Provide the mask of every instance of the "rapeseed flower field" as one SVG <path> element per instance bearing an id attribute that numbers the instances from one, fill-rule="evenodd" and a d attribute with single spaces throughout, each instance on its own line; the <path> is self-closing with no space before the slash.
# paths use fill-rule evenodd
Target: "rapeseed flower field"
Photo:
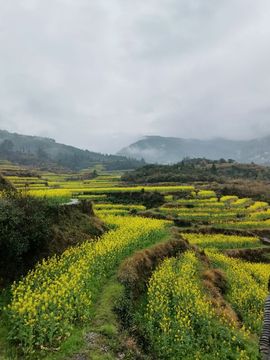
<path id="1" fill-rule="evenodd" d="M 103 174 L 93 179 L 83 180 L 73 174 L 59 174 L 43 173 L 41 177 L 8 177 L 20 192 L 50 199 L 62 199 L 62 203 L 68 203 L 72 198 L 93 200 L 95 212 L 111 229 L 99 239 L 70 248 L 61 255 L 44 260 L 11 288 L 11 300 L 5 310 L 9 325 L 9 338 L 21 347 L 26 356 L 41 348 L 56 348 L 69 336 L 77 325 L 92 321 L 94 305 L 101 288 L 123 260 L 138 250 L 152 245 L 163 239 L 168 233 L 167 227 L 173 220 L 178 227 L 178 233 L 196 249 L 178 257 L 165 259 L 151 274 L 141 306 L 144 311 L 138 318 L 146 340 L 157 359 L 177 360 L 181 359 L 194 360 L 231 359 L 254 360 L 258 358 L 258 339 L 261 330 L 264 300 L 267 294 L 266 284 L 270 273 L 270 263 L 254 263 L 228 257 L 228 250 L 246 249 L 251 250 L 263 248 L 259 235 L 255 231 L 270 229 L 270 209 L 268 203 L 231 195 L 221 196 L 207 186 L 174 184 L 176 185 L 123 186 L 119 174 Z M 144 204 L 132 203 L 110 202 L 110 193 L 160 192 L 165 199 L 162 205 L 147 212 Z M 226 305 L 235 313 L 235 318 L 229 316 L 214 300 L 204 281 L 203 273 L 208 269 L 221 271 L 226 281 L 226 292 L 220 295 Z M 140 211 L 142 216 L 146 213 L 150 218 L 140 218 Z M 154 217 L 161 217 L 171 220 L 158 220 Z M 204 253 L 204 258 L 198 254 L 202 249 Z"/>
<path id="2" fill-rule="evenodd" d="M 174 258 L 165 260 L 161 266 L 156 270 L 150 279 L 147 294 L 147 305 L 145 319 L 145 327 L 148 337 L 160 359 L 235 359 L 256 359 L 257 351 L 251 345 L 252 341 L 249 337 L 249 333 L 244 329 L 239 329 L 235 323 L 227 318 L 218 316 L 215 312 L 213 307 L 202 286 L 200 275 L 201 264 L 194 252 L 188 252 L 179 259 Z"/>
<path id="3" fill-rule="evenodd" d="M 92 304 L 96 294 L 104 279 L 106 279 L 120 261 L 136 249 L 153 243 L 164 237 L 167 222 L 159 220 L 150 220 L 137 217 L 122 217 L 108 216 L 104 218 L 108 225 L 115 228 L 104 235 L 98 242 L 86 242 L 79 246 L 68 249 L 59 257 L 53 257 L 44 261 L 19 282 L 13 285 L 11 291 L 12 299 L 7 308 L 8 317 L 11 325 L 10 338 L 20 343 L 25 352 L 31 352 L 35 348 L 48 345 L 55 345 L 69 335 L 74 323 L 79 321 L 86 322 L 91 316 Z"/>

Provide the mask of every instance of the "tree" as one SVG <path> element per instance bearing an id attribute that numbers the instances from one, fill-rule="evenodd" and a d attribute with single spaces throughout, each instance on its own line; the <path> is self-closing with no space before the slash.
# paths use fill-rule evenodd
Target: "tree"
<path id="1" fill-rule="evenodd" d="M 5 153 L 5 154 L 8 153 L 12 152 L 14 147 L 14 143 L 10 140 L 6 139 L 0 144 L 0 152 Z"/>
<path id="2" fill-rule="evenodd" d="M 38 158 L 42 160 L 46 160 L 48 159 L 48 155 L 44 149 L 40 147 L 38 147 L 37 154 Z"/>
<path id="3" fill-rule="evenodd" d="M 212 172 L 215 173 L 217 172 L 217 168 L 215 164 L 216 163 L 213 163 L 211 169 Z"/>

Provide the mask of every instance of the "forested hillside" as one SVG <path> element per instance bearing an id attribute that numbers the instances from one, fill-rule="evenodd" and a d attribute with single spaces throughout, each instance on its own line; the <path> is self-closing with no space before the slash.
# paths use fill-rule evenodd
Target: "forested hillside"
<path id="1" fill-rule="evenodd" d="M 143 165 L 144 161 L 139 161 L 127 158 L 123 156 L 107 155 L 86 150 L 82 150 L 75 147 L 57 143 L 54 139 L 32 136 L 21 135 L 14 133 L 10 133 L 6 131 L 0 130 L 0 159 L 4 160 L 8 160 L 21 165 L 26 165 L 51 169 L 62 168 L 74 170 L 79 170 L 93 166 L 97 164 L 101 164 L 108 170 L 116 170 L 133 169 Z"/>
<path id="2" fill-rule="evenodd" d="M 232 179 L 257 180 L 270 180 L 270 166 L 262 166 L 254 164 L 242 164 L 238 163 L 233 160 L 227 160 L 222 159 L 214 161 L 206 159 L 185 159 L 182 161 L 173 165 L 147 165 L 132 172 L 127 173 L 122 176 L 122 180 L 127 182 L 140 183 L 176 182 L 189 182 L 198 181 L 211 182 L 218 181 L 220 182 Z"/>

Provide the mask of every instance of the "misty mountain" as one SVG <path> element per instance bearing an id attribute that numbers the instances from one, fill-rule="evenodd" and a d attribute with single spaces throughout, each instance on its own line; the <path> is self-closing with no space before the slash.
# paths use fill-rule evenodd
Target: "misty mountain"
<path id="1" fill-rule="evenodd" d="M 0 130 L 0 159 L 4 160 L 8 160 L 21 165 L 26 165 L 36 167 L 41 167 L 47 169 L 52 169 L 63 168 L 73 170 L 79 170 L 93 166 L 97 164 L 103 164 L 107 170 L 115 170 L 134 169 L 144 164 L 144 162 L 126 158 L 125 156 L 107 155 L 86 150 L 79 149 L 75 147 L 58 143 L 52 139 L 43 137 L 22 135 L 15 133 L 11 133 L 4 130 Z"/>
<path id="2" fill-rule="evenodd" d="M 212 160 L 223 158 L 226 159 L 233 159 L 241 163 L 248 163 L 253 162 L 259 164 L 270 164 L 270 136 L 262 138 L 250 140 L 229 140 L 222 138 L 217 138 L 209 140 L 186 139 L 169 137 L 153 136 L 148 136 L 143 139 L 136 142 L 118 152 L 118 155 L 130 157 L 137 159 L 143 159 L 148 163 L 156 163 L 165 164 L 176 163 L 187 157 L 192 158 L 206 158 Z"/>

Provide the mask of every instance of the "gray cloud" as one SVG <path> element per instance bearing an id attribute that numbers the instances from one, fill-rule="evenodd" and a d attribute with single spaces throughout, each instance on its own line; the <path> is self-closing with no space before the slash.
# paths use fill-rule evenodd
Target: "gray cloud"
<path id="1" fill-rule="evenodd" d="M 60 141 L 82 147 L 106 152 L 115 151 L 139 137 L 152 134 L 170 136 L 208 138 L 215 136 L 222 136 L 230 138 L 247 138 L 270 134 L 270 22 L 270 3 L 266 0 L 137 0 L 101 0 L 97 1 L 81 0 L 18 0 L 8 1 L 0 0 L 0 127 L 19 132 L 53 137 Z"/>

